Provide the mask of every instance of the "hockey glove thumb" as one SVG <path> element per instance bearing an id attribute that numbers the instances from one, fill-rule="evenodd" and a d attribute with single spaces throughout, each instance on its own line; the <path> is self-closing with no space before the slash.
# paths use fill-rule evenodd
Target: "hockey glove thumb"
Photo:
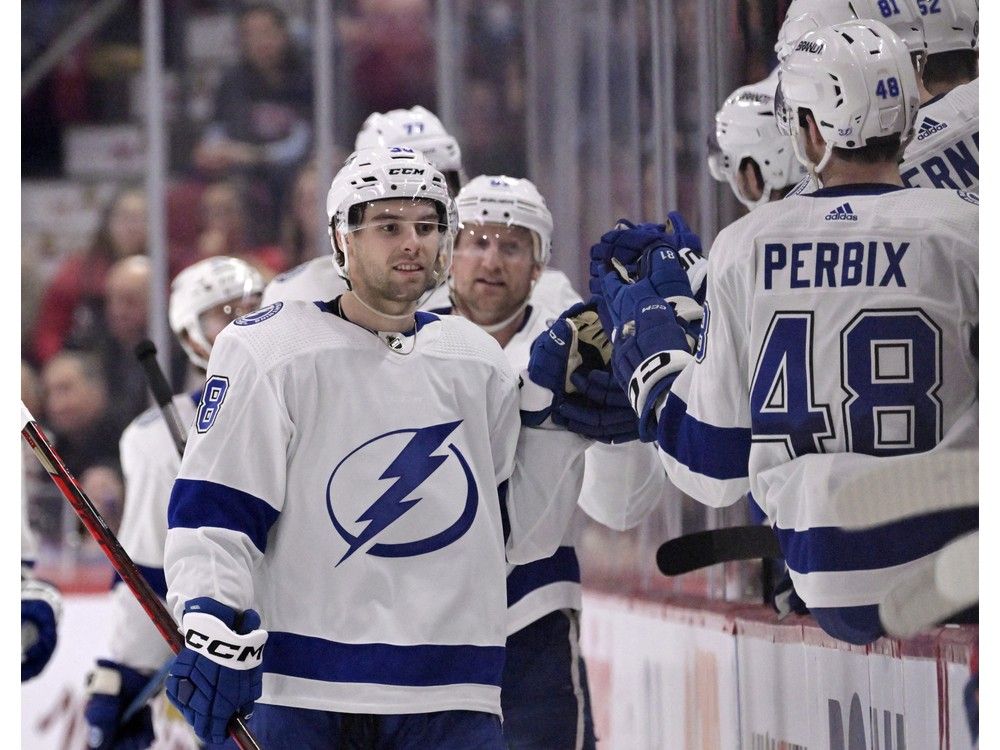
<path id="1" fill-rule="evenodd" d="M 84 717 L 88 725 L 87 746 L 91 750 L 146 750 L 154 740 L 151 710 L 148 705 L 141 708 L 124 725 L 120 724 L 122 716 L 131 702 L 146 686 L 149 676 L 116 662 L 99 659 L 96 667 L 87 677 L 87 700 Z"/>
<path id="2" fill-rule="evenodd" d="M 54 652 L 57 642 L 57 625 L 62 609 L 60 594 L 54 586 L 43 581 L 27 577 L 22 572 L 21 607 L 21 681 L 23 682 L 37 676 L 44 668 Z"/>
<path id="3" fill-rule="evenodd" d="M 228 722 L 237 713 L 249 715 L 262 690 L 262 656 L 268 633 L 259 628 L 261 620 L 256 610 L 247 610 L 241 613 L 211 598 L 203 597 L 187 601 L 182 619 L 185 647 L 178 653 L 166 682 L 167 696 L 189 722 L 201 741 L 219 744 L 226 739 Z"/>

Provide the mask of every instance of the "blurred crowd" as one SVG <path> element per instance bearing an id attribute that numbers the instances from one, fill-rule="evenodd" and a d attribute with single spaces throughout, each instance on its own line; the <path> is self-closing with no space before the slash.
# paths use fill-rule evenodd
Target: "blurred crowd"
<path id="1" fill-rule="evenodd" d="M 125 426 L 152 403 L 133 349 L 149 330 L 151 269 L 147 256 L 148 209 L 140 144 L 144 111 L 142 84 L 142 2 L 133 0 L 102 6 L 80 0 L 25 0 L 22 4 L 22 76 L 33 82 L 22 99 L 22 176 L 25 186 L 71 185 L 92 221 L 89 231 L 72 233 L 56 214 L 45 218 L 51 225 L 34 232 L 26 209 L 22 261 L 22 398 L 53 437 L 66 462 L 114 525 L 120 517 L 123 493 L 117 442 Z M 167 238 L 170 277 L 199 259 L 222 254 L 248 260 L 268 279 L 316 255 L 325 237 L 324 220 L 318 210 L 314 122 L 312 0 L 276 0 L 266 3 L 225 0 L 177 0 L 164 17 L 165 108 L 168 134 Z M 355 134 L 369 113 L 421 105 L 437 110 L 435 3 L 431 0 L 334 0 L 334 172 L 351 148 Z M 527 174 L 525 39 L 525 6 L 521 0 L 455 3 L 462 37 L 455 132 L 459 134 L 466 173 Z M 730 57 L 751 62 L 723 74 L 739 83 L 763 78 L 773 63 L 771 46 L 788 0 L 733 0 L 721 14 L 722 34 L 744 53 Z M 28 461 L 31 519 L 45 545 L 88 544 L 74 520 L 68 521 L 53 487 Z M 646 4 L 612 1 L 612 20 L 630 9 L 638 15 L 639 120 L 651 117 L 650 59 L 657 32 L 649 28 Z M 680 174 L 697 173 L 697 110 L 676 101 Z M 174 344 L 167 375 L 175 391 L 193 385 L 183 352 Z M 677 33 L 676 66 L 690 65 L 694 55 L 694 34 Z M 697 0 L 675 2 L 678 27 L 694 27 Z M 67 39 L 73 42 L 62 59 L 49 66 L 44 52 Z M 613 43 L 624 45 L 635 31 L 627 23 L 613 23 Z M 583 50 L 583 83 L 593 78 L 593 49 Z M 74 36 L 84 18 L 96 21 L 90 35 Z M 62 247 L 69 236 L 83 239 L 76 247 Z M 112 9 L 110 17 L 92 17 L 106 6 Z"/>

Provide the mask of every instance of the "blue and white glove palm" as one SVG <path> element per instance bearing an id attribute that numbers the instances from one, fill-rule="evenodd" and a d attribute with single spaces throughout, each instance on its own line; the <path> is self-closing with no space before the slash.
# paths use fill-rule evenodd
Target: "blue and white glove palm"
<path id="1" fill-rule="evenodd" d="M 187 601 L 182 619 L 185 647 L 177 655 L 166 681 L 166 690 L 168 697 L 194 729 L 201 741 L 219 744 L 226 740 L 228 722 L 236 714 L 249 715 L 262 690 L 262 656 L 268 633 L 260 629 L 261 619 L 255 610 L 247 610 L 241 613 L 211 598 L 203 597 Z"/>
<path id="2" fill-rule="evenodd" d="M 21 605 L 21 682 L 29 680 L 40 674 L 50 659 L 56 647 L 58 619 L 61 613 L 61 597 L 57 589 L 49 583 L 32 578 L 22 570 Z"/>
<path id="3" fill-rule="evenodd" d="M 696 328 L 700 321 L 701 309 L 691 296 L 690 284 L 675 250 L 665 245 L 660 245 L 647 252 L 639 264 L 640 280 L 633 282 L 624 276 L 621 269 L 608 272 L 601 278 L 601 290 L 613 327 L 613 371 L 639 418 L 638 427 L 640 440 L 648 442 L 656 440 L 656 423 L 654 409 L 679 372 L 693 360 L 692 351 L 695 341 L 686 328 Z"/>
<path id="4" fill-rule="evenodd" d="M 87 746 L 90 750 L 146 750 L 155 739 L 150 706 L 143 706 L 125 724 L 121 724 L 122 716 L 132 701 L 145 687 L 151 676 L 110 660 L 99 659 L 95 668 L 87 678 L 87 701 L 84 715 L 88 725 Z"/>
<path id="5" fill-rule="evenodd" d="M 578 303 L 567 310 L 532 343 L 528 369 L 529 380 L 553 393 L 551 402 L 545 412 L 535 412 L 532 419 L 523 419 L 528 426 L 541 422 L 540 417 L 551 417 L 552 422 L 571 431 L 601 442 L 616 443 L 634 440 L 637 436 L 635 416 L 610 370 L 611 343 L 604 331 L 596 311 L 596 301 Z"/>

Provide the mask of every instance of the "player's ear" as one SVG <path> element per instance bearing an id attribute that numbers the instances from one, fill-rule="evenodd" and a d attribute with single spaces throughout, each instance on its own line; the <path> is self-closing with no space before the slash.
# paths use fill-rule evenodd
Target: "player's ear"
<path id="1" fill-rule="evenodd" d="M 536 282 L 539 278 L 544 268 L 543 264 L 537 262 L 533 264 L 531 275 L 531 281 Z"/>
<path id="2" fill-rule="evenodd" d="M 825 151 L 826 142 L 822 135 L 816 122 L 815 118 L 811 112 L 806 112 L 805 115 L 807 130 L 808 141 L 810 145 L 815 147 L 821 152 Z"/>

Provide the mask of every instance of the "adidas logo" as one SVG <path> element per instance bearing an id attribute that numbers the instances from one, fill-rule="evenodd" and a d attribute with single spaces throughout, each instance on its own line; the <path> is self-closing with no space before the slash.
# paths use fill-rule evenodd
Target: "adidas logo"
<path id="1" fill-rule="evenodd" d="M 858 221 L 858 217 L 853 211 L 849 203 L 844 203 L 829 213 L 825 218 L 828 221 Z"/>
<path id="2" fill-rule="evenodd" d="M 918 141 L 922 140 L 930 136 L 947 128 L 948 127 L 947 123 L 939 122 L 929 117 L 925 117 L 919 127 L 917 138 Z"/>

